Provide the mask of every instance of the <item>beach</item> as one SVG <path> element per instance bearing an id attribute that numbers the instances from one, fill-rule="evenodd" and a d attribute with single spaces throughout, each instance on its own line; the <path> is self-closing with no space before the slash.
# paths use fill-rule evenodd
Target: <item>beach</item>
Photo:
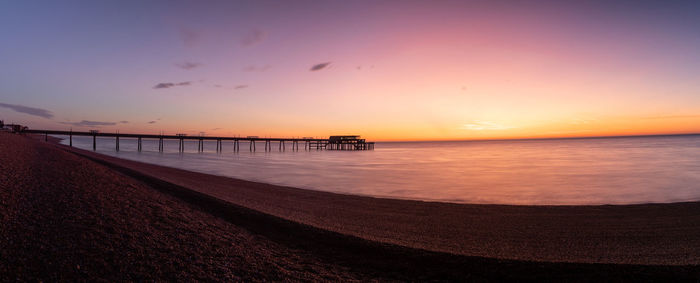
<path id="1" fill-rule="evenodd" d="M 306 190 L 246 181 L 125 160 L 40 140 L 34 137 L 0 133 L 0 215 L 3 225 L 0 235 L 0 278 L 27 280 L 206 280 L 233 281 L 290 280 L 299 281 L 434 280 L 477 281 L 507 279 L 531 280 L 540 279 L 580 281 L 607 279 L 649 280 L 670 278 L 692 280 L 700 277 L 700 202 L 614 206 L 524 206 L 456 204 L 375 198 Z"/>

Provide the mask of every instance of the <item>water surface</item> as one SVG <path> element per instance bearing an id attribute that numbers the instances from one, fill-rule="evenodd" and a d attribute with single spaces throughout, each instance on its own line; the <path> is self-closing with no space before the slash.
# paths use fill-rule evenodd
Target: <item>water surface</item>
<path id="1" fill-rule="evenodd" d="M 277 144 L 273 144 L 273 151 L 265 153 L 263 143 L 258 143 L 256 152 L 249 152 L 248 143 L 240 143 L 241 152 L 233 152 L 232 142 L 224 143 L 223 152 L 217 154 L 215 142 L 206 142 L 204 153 L 197 153 L 197 141 L 186 142 L 186 153 L 178 153 L 177 141 L 166 141 L 164 154 L 158 152 L 157 140 L 143 140 L 143 152 L 136 152 L 136 140 L 120 138 L 120 152 L 115 151 L 114 138 L 97 138 L 98 152 L 117 157 L 200 172 L 288 186 L 341 193 L 395 198 L 464 203 L 533 204 L 619 204 L 672 202 L 700 200 L 700 136 L 660 136 L 614 138 L 493 141 L 377 143 L 374 151 L 303 151 L 303 143 L 298 151 L 292 151 L 289 143 L 286 151 L 279 153 Z M 92 150 L 92 137 L 73 137 L 74 146 Z"/>

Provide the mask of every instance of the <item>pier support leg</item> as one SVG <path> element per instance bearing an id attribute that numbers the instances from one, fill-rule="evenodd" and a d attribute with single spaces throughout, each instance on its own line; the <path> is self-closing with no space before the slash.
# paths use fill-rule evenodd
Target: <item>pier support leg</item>
<path id="1" fill-rule="evenodd" d="M 72 130 L 69 135 L 69 146 L 72 147 Z"/>
<path id="2" fill-rule="evenodd" d="M 119 136 L 116 136 L 115 148 L 118 153 L 119 150 Z"/>
<path id="3" fill-rule="evenodd" d="M 93 135 L 93 151 L 96 151 L 96 135 Z"/>
<path id="4" fill-rule="evenodd" d="M 46 134 L 45 132 L 45 142 L 48 141 L 48 137 L 47 139 L 48 135 L 47 132 Z"/>
<path id="5" fill-rule="evenodd" d="M 142 148 L 142 138 L 140 137 L 138 137 L 137 146 L 137 151 L 140 152 L 141 152 Z"/>

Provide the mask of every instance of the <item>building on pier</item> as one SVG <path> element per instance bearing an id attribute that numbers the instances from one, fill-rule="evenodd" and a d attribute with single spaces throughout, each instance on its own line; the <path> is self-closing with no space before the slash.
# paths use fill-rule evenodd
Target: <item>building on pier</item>
<path id="1" fill-rule="evenodd" d="M 359 135 L 342 135 L 338 136 L 330 136 L 327 142 L 326 149 L 333 150 L 364 150 L 373 149 L 374 145 L 374 142 L 368 142 L 367 143 L 365 139 L 361 139 Z"/>

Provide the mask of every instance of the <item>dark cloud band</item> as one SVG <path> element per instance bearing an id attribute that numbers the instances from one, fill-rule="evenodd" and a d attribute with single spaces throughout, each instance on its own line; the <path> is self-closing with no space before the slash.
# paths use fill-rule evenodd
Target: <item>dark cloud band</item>
<path id="1" fill-rule="evenodd" d="M 89 127 L 110 126 L 116 125 L 118 123 L 114 122 L 107 122 L 95 121 L 83 120 L 79 122 L 61 122 L 62 124 L 66 124 L 76 126 Z"/>
<path id="2" fill-rule="evenodd" d="M 177 86 L 186 86 L 191 85 L 191 82 L 187 81 L 188 82 L 172 83 L 159 83 L 152 88 L 157 89 L 162 89 L 169 88 Z"/>
<path id="3" fill-rule="evenodd" d="M 42 117 L 48 119 L 54 118 L 53 117 L 53 113 L 49 111 L 44 109 L 36 108 L 20 105 L 8 104 L 4 103 L 0 103 L 0 107 L 2 107 L 10 109 L 16 112 L 22 113 L 35 116 Z"/>
<path id="4" fill-rule="evenodd" d="M 327 67 L 332 63 L 330 62 L 324 62 L 326 63 L 321 63 L 314 65 L 310 68 L 310 71 L 316 71 L 321 70 Z"/>

